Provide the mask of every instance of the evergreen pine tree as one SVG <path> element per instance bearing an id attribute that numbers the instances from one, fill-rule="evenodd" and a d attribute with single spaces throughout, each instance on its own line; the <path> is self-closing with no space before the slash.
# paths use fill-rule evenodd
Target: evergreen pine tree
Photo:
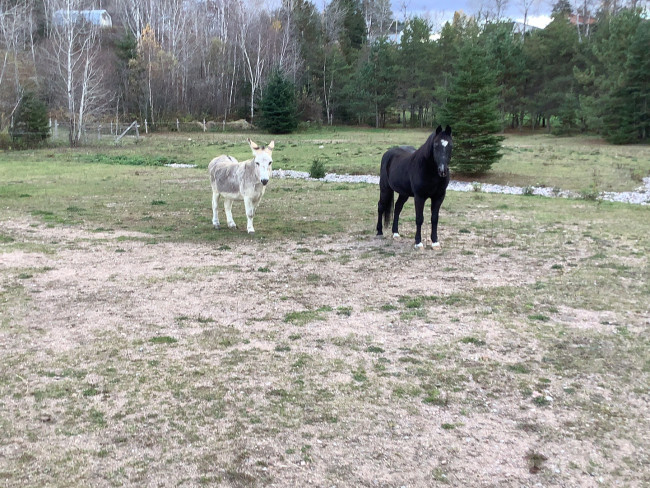
<path id="1" fill-rule="evenodd" d="M 25 92 L 14 115 L 13 126 L 10 130 L 10 134 L 13 139 L 27 145 L 34 145 L 50 136 L 47 109 L 44 103 L 32 92 Z"/>
<path id="2" fill-rule="evenodd" d="M 444 123 L 451 125 L 455 136 L 454 152 L 450 166 L 460 173 L 469 174 L 477 174 L 487 172 L 501 157 L 501 142 L 504 138 L 496 134 L 502 129 L 498 107 L 499 89 L 495 82 L 495 74 L 491 69 L 484 49 L 474 42 L 468 41 L 461 49 L 456 69 L 441 117 Z"/>
<path id="3" fill-rule="evenodd" d="M 281 72 L 276 69 L 272 73 L 266 86 L 260 103 L 261 117 L 260 124 L 263 129 L 275 134 L 289 133 L 296 129 L 298 124 L 297 113 L 297 106 L 295 92 L 293 84 L 283 76 Z"/>
<path id="4" fill-rule="evenodd" d="M 604 136 L 610 142 L 616 144 L 634 143 L 650 139 L 650 60 L 647 55 L 647 50 L 650 43 L 650 24 L 643 22 L 638 25 L 636 32 L 632 38 L 627 53 L 627 61 L 621 85 L 613 92 L 612 96 L 608 101 L 604 118 L 605 131 Z"/>

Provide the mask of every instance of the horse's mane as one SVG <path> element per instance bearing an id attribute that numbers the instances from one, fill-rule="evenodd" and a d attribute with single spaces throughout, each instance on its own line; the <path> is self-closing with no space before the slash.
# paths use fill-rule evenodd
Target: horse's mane
<path id="1" fill-rule="evenodd" d="M 413 159 L 419 161 L 417 162 L 433 159 L 433 154 L 434 140 L 437 135 L 435 131 L 430 134 L 430 135 L 422 146 L 418 149 L 417 149 Z"/>

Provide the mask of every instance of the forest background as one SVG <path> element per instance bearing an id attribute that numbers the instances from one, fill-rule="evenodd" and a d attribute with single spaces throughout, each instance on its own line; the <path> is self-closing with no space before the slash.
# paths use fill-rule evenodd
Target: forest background
<path id="1" fill-rule="evenodd" d="M 209 120 L 222 129 L 227 121 L 244 118 L 255 125 L 260 115 L 258 108 L 271 75 L 279 73 L 292 84 L 296 97 L 296 115 L 303 124 L 399 125 L 405 127 L 429 127 L 446 122 L 440 118 L 460 66 L 477 66 L 493 80 L 502 129 L 544 128 L 555 133 L 589 132 L 599 134 L 614 143 L 644 142 L 650 135 L 650 58 L 650 29 L 645 2 L 584 0 L 576 3 L 560 0 L 552 6 L 552 21 L 542 30 L 526 25 L 526 17 L 532 2 L 520 0 L 525 23 L 515 22 L 505 16 L 507 1 L 489 1 L 472 17 L 459 12 L 437 32 L 430 18 L 402 13 L 399 21 L 388 0 L 332 0 L 321 5 L 303 0 L 284 0 L 279 6 L 240 0 L 119 0 L 97 1 L 73 0 L 0 0 L 0 134 L 8 130 L 24 97 L 41 100 L 50 116 L 68 125 L 71 145 L 78 145 L 87 124 L 109 121 L 147 120 L 149 130 L 176 130 L 179 121 Z M 105 9 L 112 23 L 108 27 L 77 11 Z M 473 52 L 472 59 L 461 62 L 462 52 Z M 471 43 L 473 50 L 462 50 Z"/>

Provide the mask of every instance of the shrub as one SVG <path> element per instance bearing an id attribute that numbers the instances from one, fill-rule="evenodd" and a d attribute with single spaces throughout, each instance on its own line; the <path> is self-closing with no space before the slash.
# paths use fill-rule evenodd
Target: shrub
<path id="1" fill-rule="evenodd" d="M 325 177 L 326 173 L 325 166 L 324 162 L 317 158 L 315 158 L 312 163 L 309 174 L 311 178 L 319 179 Z"/>
<path id="2" fill-rule="evenodd" d="M 25 92 L 15 112 L 13 124 L 9 132 L 13 140 L 19 145 L 23 145 L 28 147 L 36 145 L 50 136 L 47 109 L 44 103 L 32 92 Z"/>

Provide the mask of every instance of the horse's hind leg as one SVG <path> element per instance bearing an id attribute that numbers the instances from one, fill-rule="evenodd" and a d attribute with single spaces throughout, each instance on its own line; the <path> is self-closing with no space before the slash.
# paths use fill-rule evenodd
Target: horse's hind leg
<path id="1" fill-rule="evenodd" d="M 394 198 L 392 190 L 380 190 L 380 198 L 378 204 L 378 218 L 376 230 L 377 230 L 377 236 L 383 236 L 383 229 L 382 220 L 388 216 L 389 217 L 392 212 L 393 198 Z"/>
<path id="2" fill-rule="evenodd" d="M 399 225 L 399 217 L 404 205 L 409 197 L 405 195 L 400 194 L 395 204 L 393 221 L 392 228 L 392 232 L 394 237 L 399 237 L 398 227 Z"/>
<path id="3" fill-rule="evenodd" d="M 224 202 L 224 208 L 227 220 L 227 224 L 229 228 L 236 228 L 236 225 L 233 219 L 232 214 L 232 210 L 233 200 L 225 197 Z"/>
<path id="4" fill-rule="evenodd" d="M 214 227 L 218 229 L 220 228 L 220 224 L 218 216 L 218 204 L 220 195 L 217 191 L 213 190 L 212 201 L 212 207 L 213 215 L 212 222 Z"/>

